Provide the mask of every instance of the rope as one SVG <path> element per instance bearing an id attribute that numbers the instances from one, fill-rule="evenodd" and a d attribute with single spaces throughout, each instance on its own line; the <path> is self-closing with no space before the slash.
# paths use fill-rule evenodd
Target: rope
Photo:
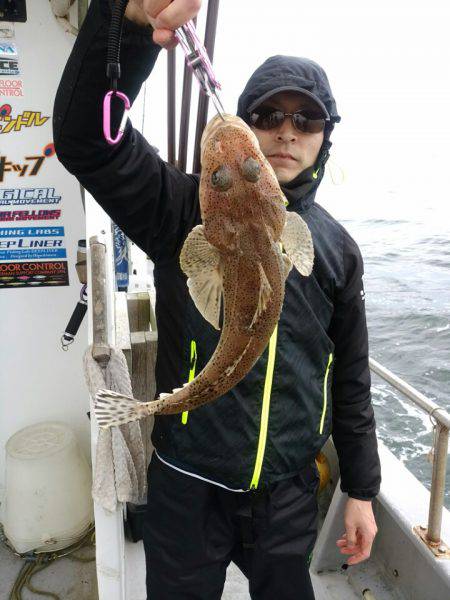
<path id="1" fill-rule="evenodd" d="M 9 596 L 9 600 L 23 600 L 22 593 L 25 588 L 37 595 L 44 596 L 58 600 L 63 600 L 58 594 L 36 588 L 31 582 L 32 577 L 49 566 L 53 562 L 66 557 L 70 559 L 85 563 L 95 561 L 95 556 L 82 557 L 72 554 L 84 547 L 95 547 L 95 533 L 93 524 L 82 537 L 76 542 L 64 549 L 58 551 L 38 553 L 34 552 L 23 554 L 16 552 L 9 543 L 1 528 L 1 534 L 0 538 L 8 550 L 25 561 L 17 577 Z"/>
<path id="2" fill-rule="evenodd" d="M 71 25 L 69 21 L 69 14 L 70 8 L 74 2 L 74 0 L 50 0 L 51 9 L 56 19 L 66 32 L 70 33 L 76 36 L 78 33 L 78 29 Z"/>
<path id="3" fill-rule="evenodd" d="M 51 561 L 44 562 L 44 558 L 38 557 L 35 563 L 25 564 L 20 573 L 17 581 L 18 585 L 14 587 L 10 597 L 11 600 L 22 599 L 21 593 L 24 588 L 26 588 L 30 591 L 38 595 L 46 596 L 57 600 L 61 600 L 60 596 L 52 592 L 41 590 L 34 587 L 31 583 L 31 577 L 46 568 Z"/>

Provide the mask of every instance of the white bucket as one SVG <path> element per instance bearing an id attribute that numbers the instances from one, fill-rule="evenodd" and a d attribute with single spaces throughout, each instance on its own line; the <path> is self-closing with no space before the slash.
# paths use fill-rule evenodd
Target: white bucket
<path id="1" fill-rule="evenodd" d="M 38 552 L 56 550 L 67 547 L 76 541 L 93 520 L 93 505 L 91 497 L 91 470 L 86 459 L 80 450 L 73 432 L 66 424 L 58 422 L 44 422 L 24 428 L 13 435 L 6 444 L 6 488 L 3 526 L 7 537 L 18 553 L 22 553 L 34 550 Z"/>

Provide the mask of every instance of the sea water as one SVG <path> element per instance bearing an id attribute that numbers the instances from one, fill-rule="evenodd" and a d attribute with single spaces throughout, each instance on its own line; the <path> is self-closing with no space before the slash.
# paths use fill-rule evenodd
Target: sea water
<path id="1" fill-rule="evenodd" d="M 330 213 L 340 221 L 358 243 L 364 259 L 365 271 L 364 279 L 365 297 L 371 357 L 383 365 L 441 406 L 450 412 L 450 219 L 445 186 L 422 177 L 418 182 L 404 181 L 388 182 L 374 177 L 372 181 L 358 178 L 348 181 L 331 165 L 330 173 L 334 173 L 334 183 L 327 177 L 317 199 Z M 379 439 L 430 489 L 432 467 L 427 457 L 432 441 L 432 424 L 429 416 L 378 376 L 372 375 L 372 395 Z M 450 460 L 447 466 L 445 505 L 450 509 Z"/>

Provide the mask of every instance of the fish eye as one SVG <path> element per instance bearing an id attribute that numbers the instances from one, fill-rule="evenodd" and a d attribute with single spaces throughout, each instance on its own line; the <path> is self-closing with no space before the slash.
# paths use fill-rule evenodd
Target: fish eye
<path id="1" fill-rule="evenodd" d="M 261 172 L 261 167 L 258 161 L 251 157 L 249 157 L 243 162 L 242 167 L 242 174 L 244 178 L 248 181 L 252 182 L 256 182 L 259 180 Z"/>
<path id="2" fill-rule="evenodd" d="M 233 182 L 232 179 L 232 175 L 230 169 L 223 165 L 222 165 L 212 173 L 211 178 L 211 182 L 213 186 L 221 191 L 227 191 L 231 187 Z"/>

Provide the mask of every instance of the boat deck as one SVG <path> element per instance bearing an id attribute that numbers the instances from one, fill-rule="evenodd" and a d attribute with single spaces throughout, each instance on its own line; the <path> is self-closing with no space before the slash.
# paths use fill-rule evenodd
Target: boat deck
<path id="1" fill-rule="evenodd" d="M 313 586 L 315 590 L 316 600 L 360 600 L 363 596 L 356 590 L 363 590 L 369 587 L 377 600 L 391 600 L 405 597 L 396 595 L 392 588 L 382 581 L 381 570 L 374 565 L 373 560 L 354 567 L 351 572 L 345 571 L 330 573 L 312 574 Z M 61 600 L 98 600 L 95 566 L 95 562 L 83 563 L 64 558 L 57 561 L 41 572 L 36 574 L 32 580 L 34 586 L 39 589 L 56 593 L 60 596 Z M 22 566 L 23 561 L 9 552 L 2 544 L 0 550 L 0 600 L 8 600 L 11 589 Z M 232 563 L 228 569 L 222 600 L 250 600 L 247 580 L 237 567 Z M 23 600 L 35 600 L 37 596 L 26 590 L 22 594 Z M 130 598 L 130 600 L 145 600 L 145 595 L 138 598 Z M 88 555 L 87 551 L 83 554 Z"/>
<path id="2" fill-rule="evenodd" d="M 41 572 L 36 574 L 32 580 L 34 586 L 44 591 L 50 591 L 59 595 L 62 600 L 98 600 L 96 580 L 95 562 L 85 563 L 73 561 L 66 557 L 57 561 Z M 357 585 L 356 589 L 351 589 L 349 585 L 349 576 L 346 572 L 338 573 L 329 573 L 321 575 L 313 575 L 313 583 L 317 600 L 346 600 L 361 599 L 361 594 L 357 595 L 356 590 L 360 582 L 372 581 L 371 589 L 375 592 L 377 600 L 393 599 L 398 597 L 384 587 L 380 587 L 379 573 L 372 564 L 360 566 L 352 572 L 350 579 L 355 581 Z M 0 549 L 0 600 L 9 600 L 10 591 L 22 566 L 23 561 L 13 555 L 2 545 Z M 249 600 L 248 583 L 245 577 L 235 565 L 231 564 L 227 572 L 227 577 L 222 600 Z M 24 600 L 36 600 L 36 595 L 26 590 L 22 594 Z M 129 600 L 145 600 L 143 596 L 138 599 L 134 598 Z M 383 592 L 380 596 L 380 588 Z"/>
<path id="3" fill-rule="evenodd" d="M 325 449 L 330 463 L 334 485 L 324 489 L 319 496 L 319 533 L 314 550 L 310 571 L 317 600 L 353 600 L 364 598 L 368 600 L 440 600 L 450 597 L 450 562 L 448 558 L 436 559 L 412 529 L 417 525 L 426 525 L 429 499 L 429 492 L 382 443 L 379 447 L 383 475 L 382 488 L 373 505 L 378 531 L 370 559 L 344 570 L 345 556 L 340 553 L 334 541 L 343 533 L 343 516 L 347 495 L 340 491 L 336 472 L 337 460 L 331 444 L 327 443 Z M 47 568 L 33 577 L 33 584 L 40 589 L 57 593 L 62 600 L 98 600 L 95 566 L 95 562 L 83 563 L 65 557 L 54 562 Z M 126 600 L 146 600 L 143 542 L 133 543 L 125 540 Z M 22 559 L 13 555 L 4 545 L 0 543 L 0 600 L 9 600 L 10 591 L 23 564 Z M 235 565 L 231 564 L 227 572 L 227 578 L 222 598 L 226 600 L 250 600 L 247 580 Z M 442 540 L 450 543 L 450 512 L 444 508 L 442 518 Z M 104 577 L 117 579 L 118 574 L 103 567 L 101 571 Z M 81 556 L 92 556 L 92 548 L 84 548 L 76 553 Z M 22 600 L 33 600 L 37 596 L 25 590 Z"/>
<path id="4" fill-rule="evenodd" d="M 97 584 L 95 562 L 80 562 L 65 557 L 55 561 L 42 571 L 32 577 L 32 585 L 37 589 L 58 594 L 61 600 L 98 600 Z M 14 555 L 4 544 L 0 543 L 0 600 L 9 600 L 11 590 L 24 563 L 23 559 Z M 35 600 L 43 597 L 24 589 L 22 596 L 23 600 Z M 80 556 L 85 557 L 92 556 L 92 548 L 83 548 L 76 553 Z"/>

